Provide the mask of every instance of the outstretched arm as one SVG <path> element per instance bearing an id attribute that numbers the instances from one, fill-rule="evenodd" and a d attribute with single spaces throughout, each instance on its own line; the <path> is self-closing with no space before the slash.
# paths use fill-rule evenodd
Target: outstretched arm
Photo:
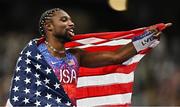
<path id="1" fill-rule="evenodd" d="M 160 32 L 154 27 L 152 27 L 148 29 L 148 32 L 146 32 L 142 35 L 141 35 L 136 38 L 134 38 L 132 42 L 120 48 L 115 51 L 111 51 L 97 52 L 90 53 L 83 51 L 85 52 L 81 52 L 80 57 L 80 66 L 89 67 L 93 68 L 96 67 L 106 66 L 109 65 L 120 64 L 133 56 L 138 52 L 147 48 L 154 44 L 159 40 L 156 39 L 160 36 Z"/>
<path id="2" fill-rule="evenodd" d="M 121 48 L 116 50 L 117 51 L 112 51 L 96 52 L 91 53 L 85 52 L 83 52 L 80 57 L 80 65 L 86 67 L 92 67 L 90 68 L 97 67 L 111 65 L 115 64 L 119 64 L 136 54 L 137 52 L 132 43 L 130 43 L 126 45 Z"/>

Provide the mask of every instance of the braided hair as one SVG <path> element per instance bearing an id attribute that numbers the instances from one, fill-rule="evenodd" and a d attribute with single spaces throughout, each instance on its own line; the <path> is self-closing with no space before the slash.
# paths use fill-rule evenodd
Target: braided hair
<path id="1" fill-rule="evenodd" d="M 48 10 L 43 13 L 40 18 L 39 23 L 39 31 L 42 36 L 45 36 L 45 34 L 46 36 L 44 27 L 46 20 L 50 20 L 53 15 L 54 17 L 54 13 L 58 11 L 59 11 L 63 10 L 59 8 L 54 8 L 49 10 Z"/>

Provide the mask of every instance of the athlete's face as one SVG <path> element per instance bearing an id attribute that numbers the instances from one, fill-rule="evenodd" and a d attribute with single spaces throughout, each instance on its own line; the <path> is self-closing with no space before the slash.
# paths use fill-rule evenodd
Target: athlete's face
<path id="1" fill-rule="evenodd" d="M 71 18 L 65 11 L 61 10 L 56 12 L 55 12 L 53 17 L 51 18 L 52 34 L 57 38 L 63 41 L 63 42 L 67 42 L 71 41 L 73 36 L 74 36 L 74 29 L 73 31 L 74 27 L 74 24 L 71 19 Z"/>

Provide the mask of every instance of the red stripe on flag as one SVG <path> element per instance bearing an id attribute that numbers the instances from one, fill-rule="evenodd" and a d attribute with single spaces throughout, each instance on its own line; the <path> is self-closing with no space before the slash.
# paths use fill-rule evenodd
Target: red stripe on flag
<path id="1" fill-rule="evenodd" d="M 92 44 L 96 45 L 104 43 L 109 42 L 109 40 L 106 40 L 102 41 L 94 43 Z"/>
<path id="2" fill-rule="evenodd" d="M 137 33 L 138 34 L 144 33 L 142 32 L 146 29 L 137 29 L 133 30 L 127 31 L 114 32 L 110 32 L 96 33 L 82 34 L 75 35 L 73 38 L 73 40 L 86 39 L 84 38 L 96 37 L 104 39 L 109 39 L 116 38 L 122 36 L 127 35 L 131 33 L 133 34 L 134 33 L 137 37 Z"/>
<path id="3" fill-rule="evenodd" d="M 86 51 L 91 52 L 104 51 L 113 51 L 123 46 L 94 46 L 92 47 L 84 48 Z"/>
<path id="4" fill-rule="evenodd" d="M 125 31 L 123 32 L 113 32 L 112 34 L 108 34 L 103 36 L 97 36 L 104 39 L 109 39 L 110 40 L 114 38 L 120 37 L 131 34 L 134 34 L 129 31 Z M 125 36 L 128 37 L 130 36 Z M 124 37 L 124 39 L 125 39 L 125 38 Z"/>
<path id="5" fill-rule="evenodd" d="M 80 99 L 92 97 L 104 96 L 117 94 L 132 93 L 132 90 L 133 82 L 129 82 L 131 83 L 114 84 L 110 85 L 99 86 L 95 86 L 83 87 L 77 88 L 77 99 Z"/>
<path id="6" fill-rule="evenodd" d="M 96 33 L 82 34 L 75 35 L 73 38 L 73 40 L 86 39 L 84 38 L 96 37 L 100 38 L 109 39 L 119 36 L 127 34 L 127 32 L 128 32 L 130 31 L 125 31 L 123 32 L 110 32 Z"/>
<path id="7" fill-rule="evenodd" d="M 136 67 L 138 63 L 133 63 L 133 64 L 126 66 L 128 65 L 114 65 L 102 67 L 94 68 L 89 68 L 81 67 L 79 73 L 78 77 L 79 75 L 79 77 L 86 76 L 94 76 L 107 74 L 114 73 L 123 73 L 128 74 L 135 70 Z"/>
<path id="8" fill-rule="evenodd" d="M 65 44 L 65 47 L 69 48 L 74 47 L 80 46 L 83 45 L 77 42 L 72 41 L 74 42 L 69 42 Z"/>

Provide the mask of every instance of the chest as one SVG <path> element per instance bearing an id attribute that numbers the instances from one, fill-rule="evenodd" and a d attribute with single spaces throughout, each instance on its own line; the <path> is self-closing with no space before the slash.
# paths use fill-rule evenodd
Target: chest
<path id="1" fill-rule="evenodd" d="M 77 60 L 74 58 L 67 58 L 69 59 L 64 59 L 56 61 L 51 60 L 49 63 L 50 66 L 52 67 L 55 74 L 60 82 L 60 83 L 64 84 L 65 82 L 66 84 L 69 83 L 67 84 L 72 83 L 76 83 L 77 81 L 78 72 L 79 68 Z"/>

